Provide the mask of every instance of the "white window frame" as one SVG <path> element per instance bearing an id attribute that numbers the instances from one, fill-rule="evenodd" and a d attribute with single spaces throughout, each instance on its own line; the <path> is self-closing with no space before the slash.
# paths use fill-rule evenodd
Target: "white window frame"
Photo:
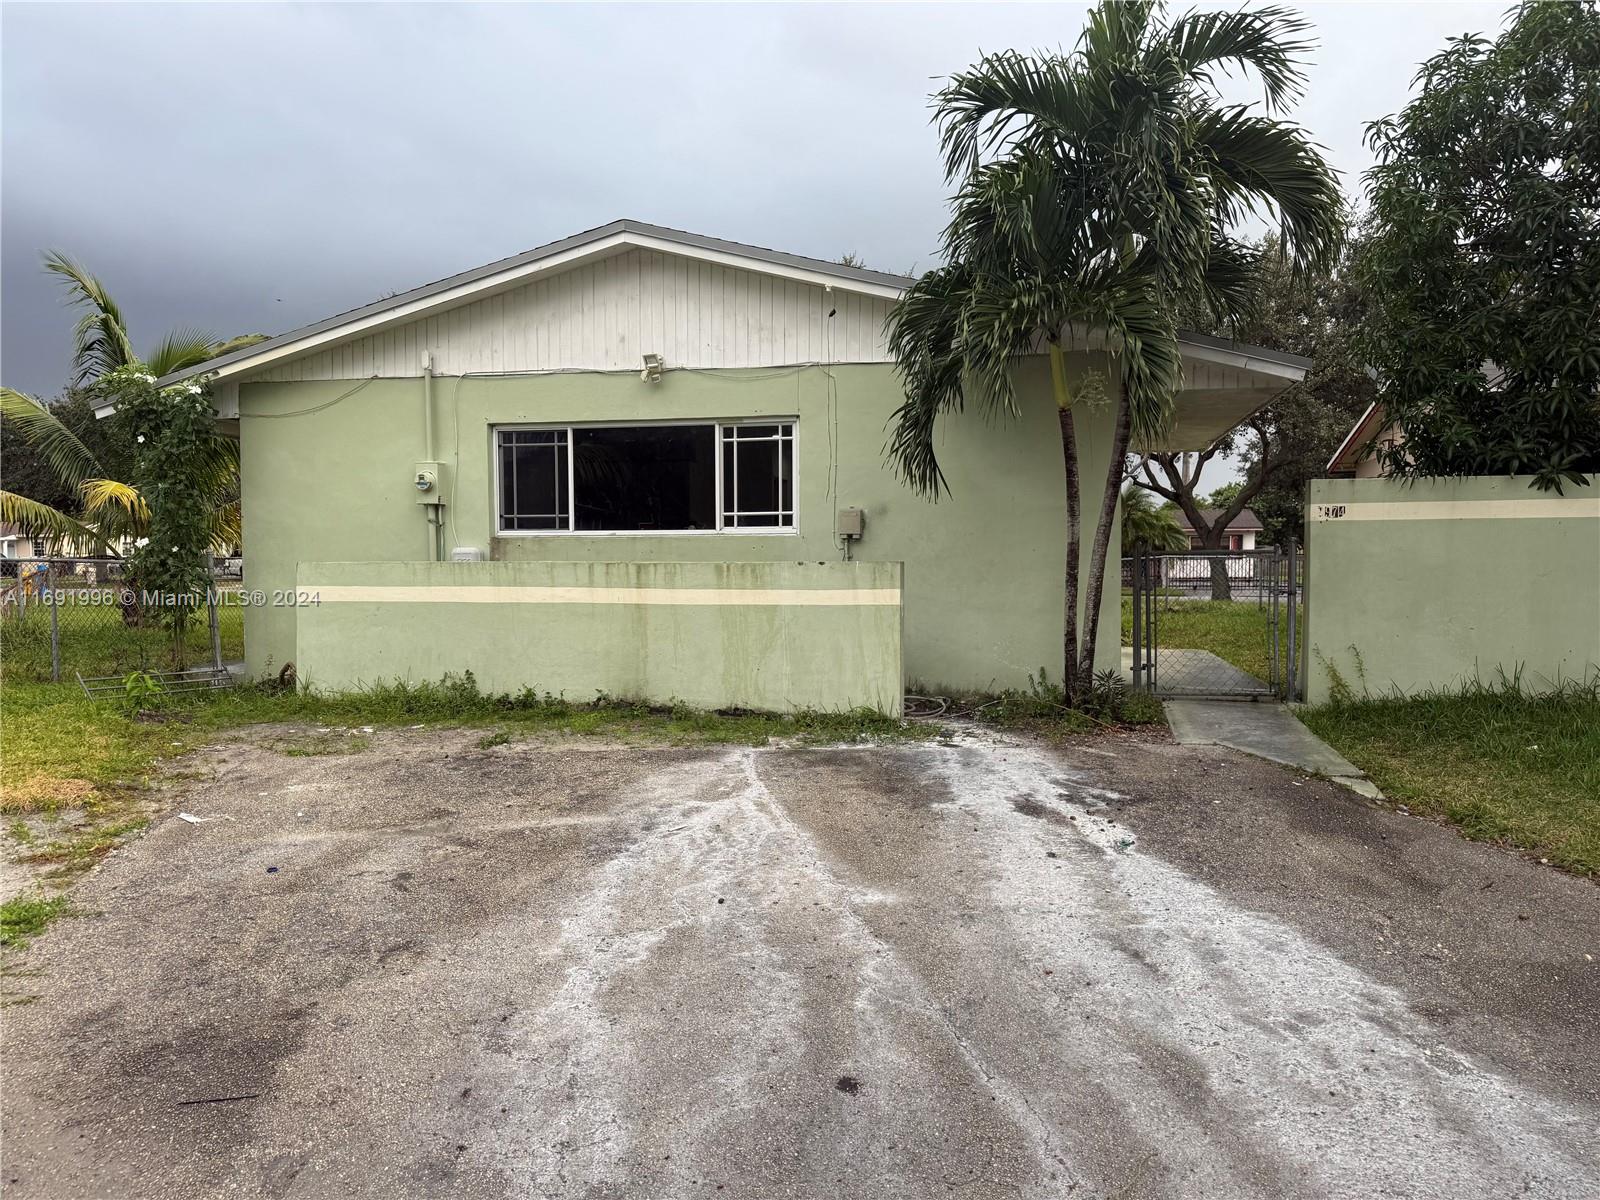
<path id="1" fill-rule="evenodd" d="M 493 424 L 491 428 L 490 454 L 493 462 L 492 499 L 496 538 L 551 537 L 558 538 L 768 536 L 796 536 L 799 532 L 800 488 L 800 444 L 797 415 L 782 415 L 728 419 L 632 420 Z M 586 428 L 707 427 L 712 428 L 715 469 L 715 528 L 694 530 L 576 530 L 575 432 Z M 724 523 L 724 499 L 725 495 L 723 429 L 751 425 L 790 425 L 793 520 L 786 526 L 729 526 Z M 568 528 L 537 530 L 501 529 L 502 477 L 501 432 L 519 430 L 566 431 L 568 503 Z"/>

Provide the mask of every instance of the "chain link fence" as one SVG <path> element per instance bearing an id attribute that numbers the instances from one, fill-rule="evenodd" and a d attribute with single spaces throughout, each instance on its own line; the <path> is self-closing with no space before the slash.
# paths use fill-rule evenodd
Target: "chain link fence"
<path id="1" fill-rule="evenodd" d="M 168 672 L 203 667 L 220 674 L 225 664 L 243 657 L 242 561 L 218 560 L 212 565 L 212 586 L 189 600 L 190 612 L 180 640 L 160 617 L 159 599 L 142 592 L 128 574 L 129 563 L 124 559 L 63 557 L 0 560 L 0 672 L 11 681 L 54 681 L 122 676 L 134 672 Z"/>
<path id="2" fill-rule="evenodd" d="M 1304 558 L 1292 541 L 1284 548 L 1237 552 L 1153 552 L 1141 548 L 1123 562 L 1125 658 L 1135 685 L 1164 696 L 1253 697 L 1296 696 L 1303 596 Z"/>

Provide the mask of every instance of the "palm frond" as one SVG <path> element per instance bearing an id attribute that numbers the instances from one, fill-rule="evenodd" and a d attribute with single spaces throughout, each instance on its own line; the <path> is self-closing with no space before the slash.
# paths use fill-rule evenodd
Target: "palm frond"
<path id="1" fill-rule="evenodd" d="M 1137 444 L 1153 444 L 1166 435 L 1172 420 L 1175 395 L 1182 385 L 1182 362 L 1174 313 L 1169 306 L 1156 302 L 1148 293 L 1135 292 L 1114 298 L 1105 324 L 1120 342 L 1118 360 L 1121 370 L 1123 391 L 1131 414 L 1131 436 Z"/>
<path id="2" fill-rule="evenodd" d="M 148 371 L 159 378 L 203 363 L 218 354 L 217 341 L 211 333 L 193 328 L 180 328 L 167 333 L 145 361 Z"/>
<path id="3" fill-rule="evenodd" d="M 1212 163 L 1223 217 L 1233 220 L 1265 208 L 1275 212 L 1280 222 L 1284 252 L 1301 272 L 1324 269 L 1333 265 L 1344 235 L 1343 202 L 1335 173 L 1297 128 L 1250 113 L 1242 105 L 1207 110 L 1196 122 L 1196 140 Z"/>
<path id="4" fill-rule="evenodd" d="M 83 481 L 79 489 L 86 513 L 96 518 L 100 522 L 115 525 L 119 531 L 143 533 L 148 524 L 150 516 L 148 505 L 136 487 L 116 480 L 98 478 Z"/>
<path id="5" fill-rule="evenodd" d="M 64 252 L 50 250 L 43 255 L 45 270 L 59 277 L 67 295 L 68 303 L 86 310 L 74 329 L 73 384 L 81 386 L 119 368 L 138 361 L 127 334 L 126 325 L 120 310 L 108 293 L 103 283 Z"/>
<path id="6" fill-rule="evenodd" d="M 83 479 L 102 473 L 100 465 L 93 454 L 73 432 L 39 399 L 9 388 L 0 387 L 0 414 L 33 450 L 39 453 L 63 485 L 70 489 L 76 489 Z"/>
<path id="7" fill-rule="evenodd" d="M 1132 66 L 1148 31 L 1160 8 L 1158 0 L 1110 0 L 1096 5 L 1090 12 L 1078 44 L 1080 55 L 1091 63 L 1110 68 L 1126 68 Z"/>
<path id="8" fill-rule="evenodd" d="M 1170 508 L 1157 505 L 1150 491 L 1131 483 L 1121 493 L 1122 515 L 1122 546 L 1124 554 L 1130 553 L 1135 547 L 1142 546 L 1155 550 L 1168 552 L 1188 549 L 1189 540 Z"/>
<path id="9" fill-rule="evenodd" d="M 56 540 L 87 542 L 98 547 L 104 544 L 104 539 L 96 530 L 73 517 L 53 507 L 8 491 L 0 491 L 0 521 L 16 526 L 31 536 L 41 536 Z"/>
<path id="10" fill-rule="evenodd" d="M 948 180 L 954 181 L 976 170 L 985 155 L 999 150 L 1020 126 L 1033 124 L 1065 133 L 1083 125 L 1093 113 L 1067 60 L 1057 57 L 1032 57 L 1013 50 L 986 56 L 971 69 L 955 74 L 933 99 Z"/>
<path id="11" fill-rule="evenodd" d="M 242 512 L 240 502 L 236 500 L 215 508 L 211 517 L 211 549 L 213 553 L 224 554 L 231 552 L 234 547 L 242 543 Z"/>
<path id="12" fill-rule="evenodd" d="M 1269 106 L 1279 110 L 1300 97 L 1303 86 L 1302 64 L 1315 42 L 1303 37 L 1310 25 L 1291 9 L 1271 7 L 1233 11 L 1187 12 L 1168 26 L 1158 44 L 1180 71 L 1213 87 L 1211 67 L 1252 69 L 1259 76 Z"/>
<path id="13" fill-rule="evenodd" d="M 1200 301 L 1220 325 L 1236 324 L 1250 318 L 1261 299 L 1257 272 L 1262 253 L 1259 249 L 1236 240 L 1219 231 L 1213 235 L 1203 272 L 1198 281 Z"/>
<path id="14" fill-rule="evenodd" d="M 241 334 L 211 346 L 211 353 L 210 357 L 214 358 L 223 356 L 270 339 L 271 335 L 263 333 Z"/>

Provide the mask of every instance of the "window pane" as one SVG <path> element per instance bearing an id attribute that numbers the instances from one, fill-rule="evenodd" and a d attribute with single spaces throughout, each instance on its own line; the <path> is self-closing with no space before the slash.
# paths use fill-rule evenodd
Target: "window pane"
<path id="1" fill-rule="evenodd" d="M 537 530 L 558 530 L 567 528 L 568 501 L 566 435 L 565 430 L 507 430 L 500 433 L 500 529 L 514 531 Z"/>
<path id="2" fill-rule="evenodd" d="M 794 523 L 793 473 L 793 424 L 725 426 L 724 491 L 724 526 L 736 528 L 791 527 Z"/>
<path id="3" fill-rule="evenodd" d="M 784 518 L 782 524 L 794 524 L 794 493 L 793 454 L 794 446 L 791 425 L 788 429 L 789 436 L 780 443 L 781 457 L 780 462 L 781 479 L 780 490 L 781 506 Z"/>
<path id="4" fill-rule="evenodd" d="M 575 430 L 573 448 L 576 502 L 576 529 L 592 531 L 632 531 L 716 529 L 715 427 L 707 426 L 677 426 L 592 428 Z"/>
<path id="5" fill-rule="evenodd" d="M 741 513 L 777 512 L 780 506 L 778 460 L 778 443 L 774 441 L 742 442 L 738 448 L 738 476 L 734 493 L 736 510 Z"/>

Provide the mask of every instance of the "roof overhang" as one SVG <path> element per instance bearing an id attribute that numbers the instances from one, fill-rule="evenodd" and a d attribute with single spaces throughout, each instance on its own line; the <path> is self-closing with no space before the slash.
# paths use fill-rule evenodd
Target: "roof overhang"
<path id="1" fill-rule="evenodd" d="M 1187 385 L 1176 396 L 1172 422 L 1160 442 L 1135 446 L 1136 451 L 1145 453 L 1200 451 L 1248 419 L 1287 387 L 1302 381 L 1313 360 L 1304 357 L 1186 331 L 1179 336 Z M 1220 385 L 1208 381 L 1215 376 L 1212 367 L 1225 369 L 1227 383 Z"/>

